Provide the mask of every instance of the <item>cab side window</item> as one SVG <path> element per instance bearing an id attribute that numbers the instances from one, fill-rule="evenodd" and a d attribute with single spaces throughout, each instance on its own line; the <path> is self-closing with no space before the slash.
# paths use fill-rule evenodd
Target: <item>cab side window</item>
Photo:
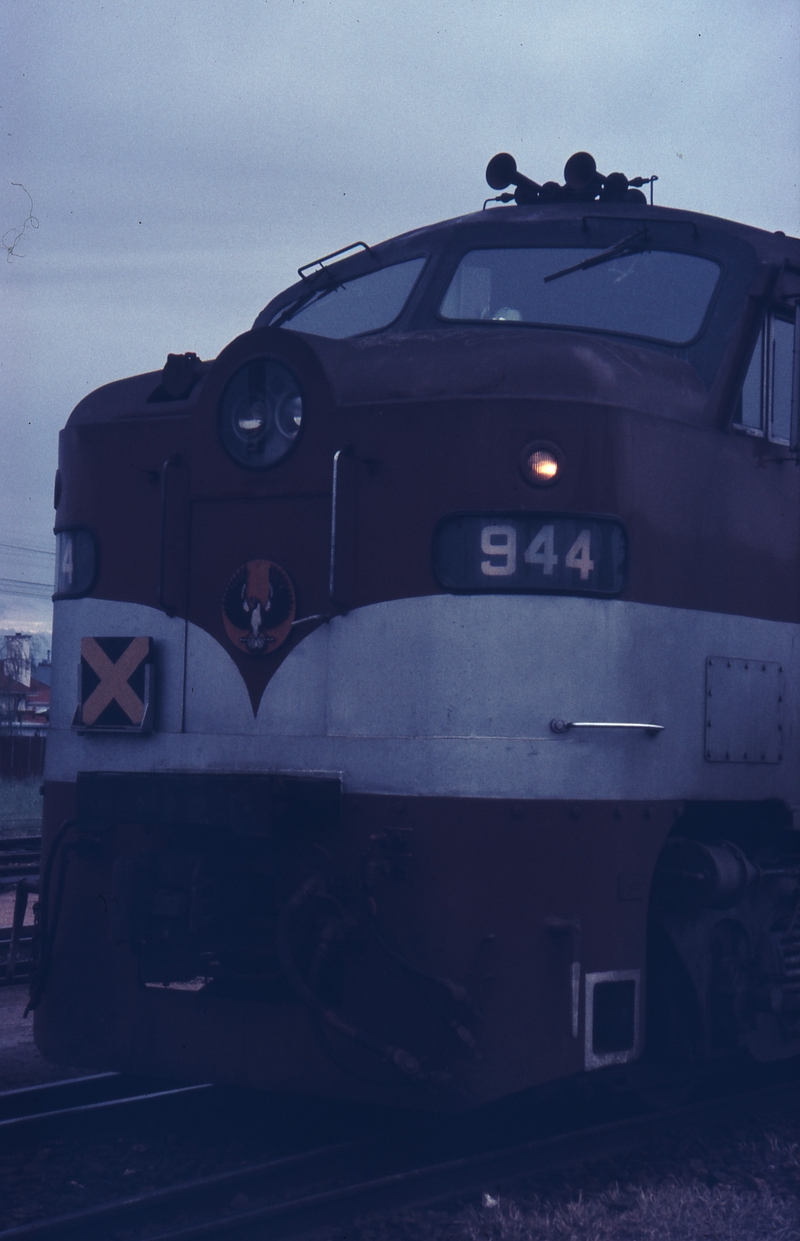
<path id="1" fill-rule="evenodd" d="M 798 402 L 797 366 L 800 360 L 797 356 L 795 320 L 789 311 L 778 311 L 770 314 L 762 327 L 745 379 L 734 425 L 749 434 L 763 436 L 776 443 L 795 446 L 797 442 L 797 417 L 792 413 Z"/>

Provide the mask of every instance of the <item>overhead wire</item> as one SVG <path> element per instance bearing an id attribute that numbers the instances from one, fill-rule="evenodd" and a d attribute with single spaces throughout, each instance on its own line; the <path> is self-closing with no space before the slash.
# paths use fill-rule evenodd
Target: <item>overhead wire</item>
<path id="1" fill-rule="evenodd" d="M 11 596 L 17 596 L 44 599 L 53 595 L 53 584 L 32 579 L 0 576 L 0 593 Z M 55 551 L 4 542 L 0 541 L 0 552 L 21 553 L 28 555 L 35 555 L 55 558 Z"/>
<path id="2" fill-rule="evenodd" d="M 48 598 L 53 595 L 54 588 L 53 584 L 27 580 L 0 577 L 0 593 L 17 596 L 25 596 L 35 598 Z"/>
<path id="3" fill-rule="evenodd" d="M 4 550 L 19 551 L 48 556 L 48 557 L 55 556 L 55 550 L 47 550 L 0 542 L 0 549 Z"/>

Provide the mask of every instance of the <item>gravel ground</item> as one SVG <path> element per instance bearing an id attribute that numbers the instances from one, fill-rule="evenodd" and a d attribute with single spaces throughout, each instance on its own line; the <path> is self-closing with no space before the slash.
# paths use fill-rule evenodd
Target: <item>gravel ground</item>
<path id="1" fill-rule="evenodd" d="M 470 1202 L 448 1209 L 405 1211 L 316 1234 L 318 1241 L 674 1241 L 796 1241 L 800 1236 L 800 1123 L 795 1116 L 718 1128 L 691 1140 L 663 1137 L 642 1146 L 636 1153 L 503 1187 L 487 1186 Z M 149 1125 L 144 1122 L 96 1135 L 34 1138 L 0 1154 L 2 1224 L 11 1226 L 233 1167 L 292 1148 L 299 1137 L 330 1141 L 338 1124 L 320 1113 L 315 1134 L 309 1132 L 307 1111 L 283 1103 L 271 1121 L 263 1113 L 260 1125 L 240 1125 L 236 1116 L 221 1124 L 200 1116 L 196 1123 Z M 231 1208 L 248 1206 L 246 1196 L 231 1190 Z"/>
<path id="2" fill-rule="evenodd" d="M 200 1128 L 190 1130 L 176 1126 L 158 1135 L 126 1125 L 126 1136 L 108 1136 L 105 1140 L 89 1143 L 71 1138 L 46 1139 L 42 1144 L 25 1144 L 13 1152 L 0 1151 L 0 1184 L 4 1200 L 3 1215 L 6 1226 L 19 1225 L 41 1218 L 87 1208 L 101 1202 L 134 1195 L 177 1182 L 222 1172 L 249 1162 L 251 1156 L 268 1159 L 273 1152 L 269 1147 L 256 1152 L 248 1142 L 229 1137 L 227 1141 Z"/>
<path id="3" fill-rule="evenodd" d="M 475 1203 L 453 1209 L 404 1212 L 378 1219 L 373 1218 L 324 1234 L 326 1241 L 706 1241 L 797 1241 L 800 1235 L 800 1120 L 794 1117 L 774 1122 L 765 1132 L 763 1123 L 709 1132 L 691 1141 L 663 1138 L 645 1145 L 636 1153 L 498 1190 L 487 1188 Z"/>
<path id="4" fill-rule="evenodd" d="M 102 1134 L 96 1127 L 59 1136 L 56 1131 L 39 1137 L 20 1137 L 15 1149 L 0 1145 L 0 1241 L 3 1227 L 22 1224 L 219 1173 L 346 1138 L 350 1109 L 261 1095 L 229 1110 L 204 1109 L 203 1105 L 181 1118 L 112 1118 Z M 229 1207 L 241 1209 L 249 1198 L 232 1187 Z M 191 1213 L 191 1204 L 179 1210 Z"/>
<path id="5" fill-rule="evenodd" d="M 800 1236 L 800 1116 L 778 1117 L 768 1125 L 753 1120 L 703 1133 L 692 1139 L 662 1136 L 630 1155 L 498 1188 L 487 1184 L 472 1202 L 452 1209 L 405 1212 L 325 1233 L 323 1241 L 707 1241 L 797 1241 Z M 30 1136 L 14 1150 L 0 1150 L 0 1229 L 262 1159 L 306 1141 L 334 1141 L 343 1124 L 340 1108 L 277 1102 L 267 1095 L 257 1109 L 260 1122 L 240 1125 L 238 1114 L 222 1125 L 214 1122 L 153 1127 L 144 1121 L 95 1137 Z M 46 1064 L 33 1046 L 30 1020 L 22 1020 L 26 988 L 0 988 L 0 1089 L 73 1074 Z"/>

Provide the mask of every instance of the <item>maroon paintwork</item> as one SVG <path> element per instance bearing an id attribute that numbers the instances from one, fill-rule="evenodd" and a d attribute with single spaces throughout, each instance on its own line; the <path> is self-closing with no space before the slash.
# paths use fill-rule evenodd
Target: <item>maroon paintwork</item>
<path id="1" fill-rule="evenodd" d="M 524 510 L 609 513 L 625 521 L 632 557 L 622 600 L 799 622 L 800 476 L 788 451 L 743 434 L 724 434 L 768 300 L 800 292 L 800 243 L 687 213 L 607 207 L 604 217 L 642 216 L 730 233 L 755 252 L 754 275 L 726 325 L 717 373 L 704 379 L 685 357 L 622 338 L 547 329 L 438 326 L 414 303 L 396 330 L 338 342 L 265 326 L 239 336 L 209 366 L 188 400 L 147 403 L 161 376 L 151 373 L 102 388 L 79 404 L 61 437 L 57 527 L 87 526 L 98 538 L 100 562 L 94 597 L 165 608 L 201 627 L 228 650 L 247 686 L 255 713 L 270 676 L 319 621 L 298 628 L 274 656 L 260 661 L 233 649 L 224 632 L 220 602 L 232 574 L 244 561 L 269 556 L 288 572 L 296 590 L 298 619 L 441 591 L 431 568 L 431 533 L 450 511 Z M 344 797 L 344 828 L 334 847 L 333 867 L 352 885 L 369 834 L 396 822 L 414 828 L 413 858 L 404 881 L 386 892 L 384 914 L 395 943 L 424 969 L 462 981 L 482 1014 L 474 1032 L 481 1060 L 451 1050 L 468 1101 L 486 1099 L 583 1068 L 582 1043 L 570 1037 L 570 938 L 554 934 L 546 919 L 581 919 L 586 972 L 619 957 L 644 971 L 648 888 L 657 856 L 680 808 L 675 804 L 534 802 Z M 135 834 L 111 834 L 95 857 L 71 864 L 56 962 L 37 1012 L 37 1040 L 45 1054 L 67 1062 L 427 1104 L 413 1084 L 395 1088 L 382 1073 L 367 1083 L 340 1070 L 314 1040 L 301 1004 L 268 1005 L 138 990 L 134 955 L 110 946 L 106 923 L 114 851 L 135 848 Z M 266 355 L 284 361 L 301 380 L 307 413 L 297 449 L 275 470 L 243 471 L 222 450 L 216 430 L 217 402 L 232 372 L 249 359 Z M 383 987 L 372 958 L 365 960 L 362 991 L 392 1037 L 427 1047 L 441 1039 L 404 981 Z M 457 260 L 458 229 L 499 228 L 498 211 L 387 243 L 400 256 L 442 246 L 442 282 Z M 535 489 L 520 476 L 519 453 L 538 438 L 558 444 L 566 465 L 553 487 Z M 47 785 L 44 847 L 74 810 L 74 784 Z M 502 223 L 512 229 L 539 219 L 579 218 L 585 207 L 512 208 Z M 335 602 L 329 596 L 332 463 L 339 456 Z"/>
<path id="2" fill-rule="evenodd" d="M 644 971 L 649 877 L 678 808 L 677 804 L 522 802 L 356 796 L 344 798 L 342 831 L 331 847 L 334 871 L 356 884 L 361 854 L 374 830 L 411 829 L 411 855 L 401 881 L 380 884 L 380 916 L 392 943 L 420 969 L 457 981 L 467 989 L 471 1009 L 463 1020 L 475 1038 L 477 1055 L 460 1044 L 429 1002 L 420 1004 L 420 991 L 380 954 L 361 951 L 348 1019 L 448 1066 L 456 1075 L 457 1091 L 429 1092 L 333 1036 L 334 1061 L 323 1054 L 300 1003 L 262 1004 L 137 988 L 135 955 L 110 943 L 111 861 L 116 854 L 159 845 L 152 832 L 121 830 L 104 843 L 102 853 L 74 868 L 56 966 L 36 1014 L 37 1042 L 44 1055 L 65 1063 L 113 1068 L 123 1063 L 127 1071 L 353 1097 L 417 1107 L 463 1107 L 582 1070 L 583 1042 L 570 1034 L 571 937 L 553 932 L 547 922 L 581 917 L 584 970 L 602 969 L 617 957 Z M 56 818 L 74 813 L 74 785 L 49 788 L 49 812 Z M 108 1017 L 98 1021 L 98 996 Z M 66 969 L 66 961 L 80 961 L 80 969 Z"/>
<path id="3" fill-rule="evenodd" d="M 213 365 L 190 411 L 153 416 L 153 406 L 136 407 L 129 418 L 89 422 L 79 417 L 62 433 L 60 466 L 63 482 L 57 525 L 84 525 L 100 534 L 100 572 L 94 596 L 157 606 L 162 472 L 164 461 L 178 459 L 167 475 L 165 602 L 226 645 L 221 615 L 221 598 L 234 570 L 247 560 L 268 554 L 287 570 L 296 588 L 298 617 L 329 612 L 331 459 L 339 448 L 350 447 L 339 500 L 355 539 L 337 550 L 349 607 L 440 591 L 431 570 L 430 536 L 439 518 L 452 511 L 504 509 L 608 512 L 624 518 L 633 548 L 647 547 L 647 555 L 634 555 L 622 599 L 792 621 L 800 618 L 800 583 L 790 570 L 800 552 L 800 530 L 784 516 L 798 507 L 800 474 L 767 458 L 789 455 L 757 438 L 720 434 L 705 388 L 689 364 L 634 345 L 571 333 L 509 328 L 501 335 L 476 328 L 335 342 L 262 328 L 237 338 Z M 302 372 L 308 409 L 302 441 L 286 462 L 274 471 L 246 472 L 230 461 L 216 439 L 216 406 L 222 388 L 235 367 L 266 352 Z M 535 490 L 519 476 L 518 453 L 532 439 L 554 440 L 565 456 L 564 476 L 555 487 Z M 299 629 L 268 664 L 234 653 L 256 707 L 270 674 L 313 626 Z M 136 522 L 119 522 L 119 512 L 136 513 Z"/>

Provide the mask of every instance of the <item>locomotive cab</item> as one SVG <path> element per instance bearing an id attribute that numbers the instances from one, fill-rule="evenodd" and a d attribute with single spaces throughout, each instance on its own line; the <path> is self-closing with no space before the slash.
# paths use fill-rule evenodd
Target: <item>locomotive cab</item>
<path id="1" fill-rule="evenodd" d="M 62 433 L 57 488 L 58 565 L 38 969 L 31 988 L 37 1042 L 46 1056 L 64 1062 L 430 1107 L 468 1106 L 554 1079 L 636 1062 L 646 1047 L 666 1062 L 689 1041 L 698 1060 L 742 1049 L 765 1061 L 800 1052 L 798 764 L 798 325 L 800 242 L 726 221 L 648 204 L 638 191 L 595 172 L 550 189 L 520 177 L 505 161 L 490 164 L 490 185 L 517 184 L 515 202 L 319 259 L 212 362 L 174 354 L 163 371 L 107 385 L 80 402 Z"/>

